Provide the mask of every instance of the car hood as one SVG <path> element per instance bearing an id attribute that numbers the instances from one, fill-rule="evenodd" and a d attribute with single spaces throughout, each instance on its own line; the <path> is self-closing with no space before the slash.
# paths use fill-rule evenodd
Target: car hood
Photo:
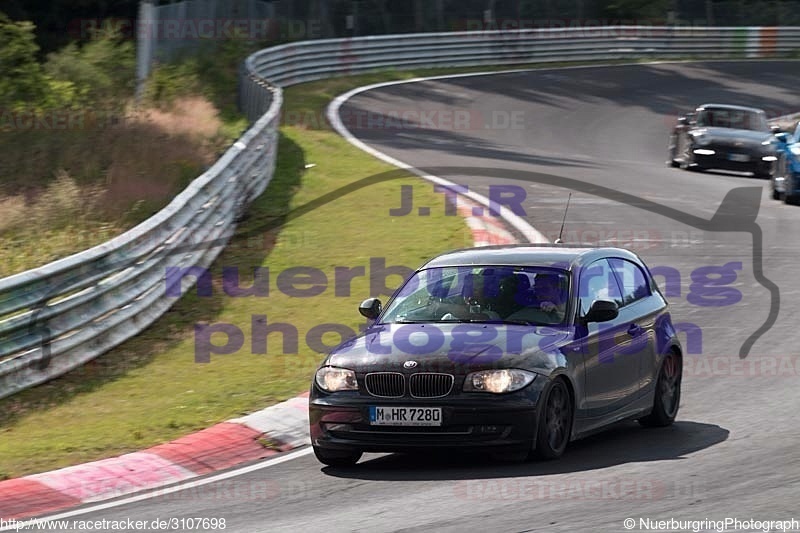
<path id="1" fill-rule="evenodd" d="M 696 133 L 702 132 L 707 136 L 713 139 L 728 140 L 736 140 L 750 144 L 758 144 L 773 137 L 772 133 L 766 132 L 731 128 L 709 127 L 707 128 L 697 128 L 692 131 Z"/>
<path id="2" fill-rule="evenodd" d="M 422 324 L 384 324 L 373 326 L 360 335 L 342 344 L 331 352 L 324 364 L 350 369 L 360 373 L 383 371 L 445 372 L 460 375 L 486 368 L 520 368 L 547 374 L 556 368 L 565 366 L 565 359 L 561 350 L 574 336 L 573 328 L 561 327 L 557 328 L 516 325 L 464 323 L 426 323 Z M 407 361 L 414 361 L 417 365 L 409 369 L 403 367 Z"/>

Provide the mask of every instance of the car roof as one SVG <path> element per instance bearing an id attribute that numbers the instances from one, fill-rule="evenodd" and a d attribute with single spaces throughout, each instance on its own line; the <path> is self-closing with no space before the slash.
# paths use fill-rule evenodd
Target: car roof
<path id="1" fill-rule="evenodd" d="M 727 104 L 720 104 L 708 103 L 699 106 L 695 111 L 700 111 L 709 108 L 719 108 L 760 113 L 765 113 L 762 109 L 751 107 L 735 105 Z"/>
<path id="2" fill-rule="evenodd" d="M 590 247 L 579 245 L 552 244 L 548 245 L 521 244 L 519 245 L 505 245 L 489 246 L 463 249 L 445 253 L 430 260 L 420 268 L 420 270 L 428 268 L 479 265 L 508 266 L 550 266 L 557 265 L 567 270 L 571 270 L 577 267 L 588 265 L 598 259 L 606 257 L 619 257 L 643 264 L 641 260 L 635 253 L 621 248 L 607 247 Z"/>

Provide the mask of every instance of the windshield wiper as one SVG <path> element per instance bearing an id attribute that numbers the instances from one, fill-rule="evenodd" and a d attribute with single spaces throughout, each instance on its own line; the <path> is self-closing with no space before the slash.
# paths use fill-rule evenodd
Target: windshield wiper
<path id="1" fill-rule="evenodd" d="M 534 326 L 538 324 L 528 321 L 517 319 L 499 319 L 497 320 L 486 320 L 482 322 L 489 323 L 495 323 L 517 325 Z"/>
<path id="2" fill-rule="evenodd" d="M 537 324 L 529 321 L 510 319 L 455 319 L 453 320 L 440 320 L 439 322 L 445 323 L 449 322 L 462 323 L 489 324 L 503 324 L 518 325 L 533 326 Z"/>
<path id="3" fill-rule="evenodd" d="M 412 319 L 398 318 L 389 323 L 408 324 L 414 324 L 433 323 L 437 324 L 460 323 L 485 324 L 504 324 L 530 326 L 540 325 L 533 322 L 516 319 L 472 319 L 456 318 L 444 320 L 431 318 L 432 319 Z"/>

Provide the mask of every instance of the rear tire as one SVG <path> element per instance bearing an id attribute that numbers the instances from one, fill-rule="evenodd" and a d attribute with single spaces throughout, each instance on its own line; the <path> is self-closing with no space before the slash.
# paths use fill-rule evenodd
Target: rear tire
<path id="1" fill-rule="evenodd" d="M 570 439 L 573 420 L 573 411 L 572 400 L 566 383 L 560 379 L 555 379 L 543 396 L 544 400 L 543 407 L 539 417 L 536 440 L 536 447 L 532 455 L 536 458 L 546 460 L 556 459 L 562 456 Z"/>
<path id="2" fill-rule="evenodd" d="M 785 176 L 784 185 L 783 201 L 789 205 L 793 205 L 797 203 L 797 197 L 789 192 L 795 190 L 795 181 L 796 177 L 794 175 L 787 172 Z"/>
<path id="3" fill-rule="evenodd" d="M 641 425 L 647 427 L 663 427 L 671 425 L 675 419 L 679 408 L 682 371 L 682 362 L 680 356 L 673 351 L 664 356 L 657 380 L 653 407 L 650 414 L 638 420 Z"/>
<path id="4" fill-rule="evenodd" d="M 323 464 L 334 467 L 346 467 L 355 465 L 362 456 L 362 452 L 335 451 L 323 449 L 313 445 L 313 450 L 316 457 Z"/>

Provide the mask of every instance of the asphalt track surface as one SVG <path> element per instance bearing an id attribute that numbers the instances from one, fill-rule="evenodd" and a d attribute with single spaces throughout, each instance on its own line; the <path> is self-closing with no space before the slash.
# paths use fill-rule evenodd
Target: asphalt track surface
<path id="1" fill-rule="evenodd" d="M 674 321 L 696 324 L 702 331 L 702 346 L 686 356 L 681 409 L 674 427 L 646 430 L 631 422 L 571 445 L 561 461 L 518 464 L 492 461 L 480 456 L 413 456 L 369 454 L 353 469 L 324 468 L 309 454 L 183 493 L 176 493 L 74 517 L 89 520 L 225 517 L 227 531 L 625 531 L 624 518 L 660 520 L 744 519 L 800 519 L 800 452 L 798 448 L 800 402 L 797 312 L 800 209 L 771 200 L 767 182 L 736 173 L 683 171 L 665 166 L 667 138 L 675 117 L 703 102 L 758 105 L 774 116 L 800 110 L 800 62 L 714 62 L 687 64 L 656 64 L 523 72 L 420 82 L 367 91 L 350 100 L 340 111 L 356 137 L 387 154 L 488 196 L 490 184 L 524 187 L 526 220 L 550 238 L 558 232 L 568 192 L 573 192 L 566 233 L 568 240 L 603 241 L 629 246 L 631 237 L 642 239 L 633 246 L 651 266 L 675 267 L 680 273 L 680 295 L 671 297 Z M 729 305 L 698 305 L 691 294 L 691 274 L 698 268 L 742 262 L 732 286 L 742 299 Z M 412 117 L 427 110 L 426 128 L 404 125 L 354 124 L 354 116 Z M 757 187 L 731 198 L 730 208 L 709 223 L 730 190 Z M 780 289 L 780 303 L 756 275 L 763 251 L 763 275 Z M 462 112 L 458 129 L 446 119 L 429 118 L 446 110 Z M 753 336 L 777 312 L 777 320 L 764 335 Z M 505 120 L 514 117 L 516 128 Z"/>

